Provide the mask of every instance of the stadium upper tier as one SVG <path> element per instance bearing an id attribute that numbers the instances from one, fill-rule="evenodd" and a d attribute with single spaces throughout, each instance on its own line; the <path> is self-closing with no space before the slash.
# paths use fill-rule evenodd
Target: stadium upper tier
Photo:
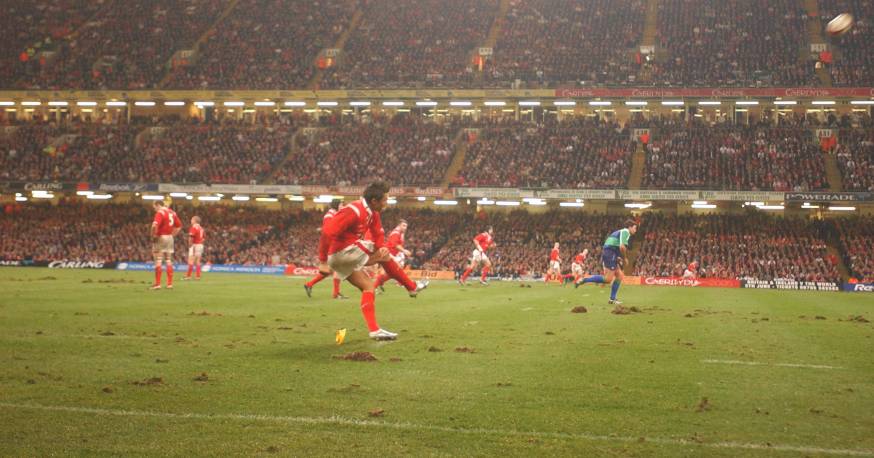
<path id="1" fill-rule="evenodd" d="M 846 191 L 874 191 L 874 139 L 868 115 L 842 116 L 823 123 L 803 116 L 781 116 L 779 121 L 751 120 L 747 123 L 688 121 L 675 117 L 635 118 L 625 123 L 593 117 L 568 117 L 537 122 L 500 118 L 449 118 L 444 120 L 412 114 L 380 115 L 360 119 L 345 117 L 270 116 L 253 121 L 139 118 L 113 123 L 76 118 L 61 122 L 38 120 L 13 122 L 0 129 L 0 181 L 34 181 L 120 183 L 215 183 L 356 186 L 384 178 L 396 186 L 440 187 L 444 186 L 573 189 L 627 189 L 637 156 L 641 189 L 783 191 L 830 190 L 830 180 L 842 179 Z M 835 176 L 830 178 L 826 165 L 831 154 Z M 816 136 L 824 130 L 837 136 L 823 140 Z"/>
<path id="2" fill-rule="evenodd" d="M 628 86 L 705 86 L 722 87 L 874 85 L 871 14 L 874 9 L 870 0 L 819 1 L 819 11 L 808 11 L 801 0 L 741 0 L 711 2 L 667 0 L 651 4 L 644 0 L 314 0 L 299 1 L 211 0 L 107 0 L 100 2 L 73 0 L 11 0 L 0 3 L 0 89 L 86 90 L 91 89 L 253 89 L 476 88 Z M 855 28 L 841 38 L 823 38 L 821 19 L 848 10 L 857 17 Z M 825 66 L 818 75 L 815 65 Z"/>

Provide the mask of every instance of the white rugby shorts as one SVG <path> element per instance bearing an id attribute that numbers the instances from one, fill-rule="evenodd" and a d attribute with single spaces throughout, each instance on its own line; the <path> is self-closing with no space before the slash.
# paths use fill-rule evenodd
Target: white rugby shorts
<path id="1" fill-rule="evenodd" d="M 560 272 L 560 262 L 558 261 L 550 261 L 549 266 L 551 270 L 558 272 Z"/>
<path id="2" fill-rule="evenodd" d="M 189 256 L 202 256 L 204 249 L 204 245 L 202 244 L 192 244 L 189 248 L 189 253 L 188 251 Z"/>
<path id="3" fill-rule="evenodd" d="M 572 263 L 572 273 L 576 275 L 583 275 L 583 266 L 580 264 L 576 263 Z"/>
<path id="4" fill-rule="evenodd" d="M 161 235 L 157 241 L 153 243 L 153 254 L 174 254 L 174 237 L 171 235 Z"/>
<path id="5" fill-rule="evenodd" d="M 400 251 L 395 255 L 391 257 L 395 260 L 395 261 L 400 267 L 404 267 L 406 258 L 404 253 Z"/>
<path id="6" fill-rule="evenodd" d="M 476 264 L 482 264 L 490 261 L 486 253 L 478 249 L 474 249 L 472 253 L 471 261 Z"/>
<path id="7" fill-rule="evenodd" d="M 365 266 L 369 258 L 368 251 L 372 253 L 374 246 L 372 241 L 361 240 L 355 244 L 350 245 L 339 252 L 329 255 L 327 263 L 340 279 L 344 280 L 350 276 L 353 272 L 362 270 Z M 361 244 L 368 252 L 367 253 L 357 244 Z"/>

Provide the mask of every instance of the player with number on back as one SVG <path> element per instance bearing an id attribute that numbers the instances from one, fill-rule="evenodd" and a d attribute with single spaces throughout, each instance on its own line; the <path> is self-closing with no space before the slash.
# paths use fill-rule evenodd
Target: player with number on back
<path id="1" fill-rule="evenodd" d="M 162 261 L 166 260 L 167 280 L 167 289 L 172 289 L 173 271 L 174 237 L 181 231 L 181 222 L 175 212 L 171 209 L 165 206 L 163 201 L 158 200 L 154 202 L 153 207 L 156 212 L 152 223 L 150 232 L 153 242 L 153 253 L 155 265 L 155 282 L 151 289 L 158 291 L 161 287 Z"/>
<path id="2" fill-rule="evenodd" d="M 622 303 L 616 299 L 616 297 L 624 276 L 622 269 L 624 263 L 624 259 L 627 255 L 627 249 L 630 237 L 636 233 L 638 224 L 635 220 L 627 220 L 624 225 L 624 228 L 612 232 L 607 238 L 604 244 L 602 252 L 602 260 L 604 268 L 604 274 L 591 276 L 575 283 L 575 287 L 588 283 L 612 283 L 611 293 L 609 303 L 618 305 Z"/>
<path id="3" fill-rule="evenodd" d="M 484 286 L 488 286 L 487 277 L 492 264 L 487 254 L 487 250 L 495 245 L 493 236 L 494 230 L 490 225 L 486 231 L 477 235 L 473 240 L 475 247 L 468 267 L 463 273 L 458 281 L 462 286 L 466 286 L 466 281 L 469 275 L 476 269 L 481 267 L 481 276 L 480 283 Z"/>
<path id="4" fill-rule="evenodd" d="M 205 231 L 200 224 L 201 220 L 199 216 L 193 216 L 191 220 L 191 226 L 189 230 L 188 270 L 183 280 L 187 280 L 191 279 L 192 272 L 196 265 L 196 279 L 201 280 L 202 264 L 202 257 L 204 249 L 204 245 Z"/>

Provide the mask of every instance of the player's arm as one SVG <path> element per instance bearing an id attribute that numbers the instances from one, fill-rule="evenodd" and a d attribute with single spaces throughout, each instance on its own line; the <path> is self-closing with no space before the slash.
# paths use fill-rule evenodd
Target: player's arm
<path id="1" fill-rule="evenodd" d="M 158 238 L 158 226 L 162 223 L 164 216 L 162 212 L 156 212 L 155 216 L 151 227 L 150 234 L 152 238 Z"/>
<path id="2" fill-rule="evenodd" d="M 173 238 L 181 232 L 182 226 L 181 222 L 178 217 L 177 215 L 173 220 L 175 224 L 174 223 L 174 228 L 172 231 Z"/>
<path id="3" fill-rule="evenodd" d="M 194 243 L 194 234 L 191 230 L 188 235 L 188 241 L 189 245 L 193 245 Z"/>
<path id="4" fill-rule="evenodd" d="M 485 251 L 480 244 L 479 237 L 477 237 L 473 239 L 477 250 L 483 252 Z"/>

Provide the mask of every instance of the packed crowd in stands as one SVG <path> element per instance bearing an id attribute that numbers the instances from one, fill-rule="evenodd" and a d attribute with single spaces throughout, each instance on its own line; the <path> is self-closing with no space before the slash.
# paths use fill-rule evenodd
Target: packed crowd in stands
<path id="1" fill-rule="evenodd" d="M 634 57 L 634 51 L 642 38 L 645 2 L 640 0 L 594 0 L 587 2 L 571 0 L 513 0 L 495 47 L 493 56 L 485 61 L 484 79 L 488 85 L 508 85 L 518 79 L 530 84 L 566 84 L 584 81 L 588 84 L 629 84 L 634 82 L 639 66 Z"/>
<path id="2" fill-rule="evenodd" d="M 257 89 L 304 88 L 315 73 L 317 56 L 323 49 L 332 48 L 337 39 L 348 26 L 356 6 L 357 0 L 332 0 L 288 2 L 279 0 L 244 0 L 237 3 L 236 10 L 247 14 L 230 14 L 201 46 L 194 65 L 180 67 L 174 70 L 166 86 L 176 88 L 201 89 L 232 89 L 236 88 Z"/>
<path id="3" fill-rule="evenodd" d="M 650 189 L 697 189 L 807 191 L 828 189 L 824 155 L 811 129 L 805 126 L 785 125 L 776 126 L 765 123 L 747 126 L 732 124 L 707 125 L 700 123 L 680 123 L 675 125 L 662 124 L 654 128 L 652 134 L 653 141 L 647 147 L 646 168 L 643 179 L 643 187 Z"/>
<path id="4" fill-rule="evenodd" d="M 177 0 L 133 0 L 129 1 L 108 1 L 75 33 L 67 36 L 54 55 L 20 83 L 31 89 L 139 89 L 155 87 L 168 71 L 170 59 L 176 51 L 192 48 L 199 37 L 210 28 L 229 4 L 228 0 L 189 0 L 181 5 Z"/>
<path id="5" fill-rule="evenodd" d="M 783 279 L 802 281 L 840 281 L 837 258 L 828 254 L 826 224 L 797 218 L 782 218 L 762 214 L 687 216 L 666 216 L 655 214 L 645 218 L 643 225 L 645 232 L 640 238 L 640 251 L 634 268 L 635 274 L 643 276 L 681 276 L 686 266 L 693 262 L 699 262 L 699 276 L 715 278 L 753 278 L 762 280 Z"/>
<path id="6" fill-rule="evenodd" d="M 874 218 L 869 216 L 840 219 L 834 221 L 842 255 L 852 278 L 860 282 L 874 283 Z"/>
<path id="7" fill-rule="evenodd" d="M 465 157 L 464 165 L 455 183 L 462 186 L 547 187 L 578 188 L 623 188 L 627 185 L 632 153 L 636 147 L 628 130 L 615 123 L 587 118 L 540 124 L 530 123 L 512 123 L 505 126 L 488 127 L 470 135 L 472 140 Z"/>
<path id="8" fill-rule="evenodd" d="M 747 86 L 770 85 L 779 87 L 817 84 L 813 63 L 801 60 L 802 51 L 807 51 L 806 16 L 801 3 L 795 0 L 768 0 L 704 2 L 693 0 L 666 0 L 659 3 L 657 46 L 668 54 L 654 65 L 653 77 L 654 84 L 684 86 Z"/>
<path id="9" fill-rule="evenodd" d="M 834 151 L 842 176 L 843 187 L 845 191 L 874 192 L 874 130 L 851 130 L 847 129 L 838 131 L 838 143 Z"/>
<path id="10" fill-rule="evenodd" d="M 840 37 L 832 38 L 831 42 L 834 46 L 834 61 L 829 68 L 833 84 L 840 86 L 861 87 L 874 85 L 874 54 L 871 50 L 871 44 L 874 40 L 874 0 L 819 0 L 820 15 L 825 23 L 841 13 L 848 12 L 854 16 L 855 22 L 852 29 Z"/>
<path id="11" fill-rule="evenodd" d="M 701 278 L 788 279 L 800 281 L 840 281 L 839 258 L 828 253 L 827 240 L 839 240 L 838 249 L 853 277 L 860 281 L 874 281 L 874 224 L 870 217 L 854 217 L 823 221 L 780 217 L 757 212 L 740 215 L 666 215 L 655 213 L 645 215 L 639 230 L 631 239 L 631 246 L 638 249 L 638 257 L 628 271 L 640 276 L 680 276 L 688 264 L 698 261 Z M 529 213 L 524 211 L 476 213 L 422 209 L 390 208 L 383 214 L 384 228 L 389 233 L 403 217 L 407 221 L 406 248 L 413 252 L 410 265 L 415 268 L 460 271 L 466 267 L 474 247 L 473 238 L 493 225 L 495 246 L 488 254 L 493 263 L 492 274 L 506 278 L 539 277 L 546 271 L 549 252 L 554 242 L 561 243 L 563 272 L 567 272 L 575 255 L 585 249 L 590 250 L 584 271 L 599 273 L 601 247 L 607 234 L 620 227 L 626 216 L 594 214 L 570 210 L 554 210 L 543 213 Z M 0 260 L 150 261 L 151 257 L 148 228 L 154 212 L 148 202 L 124 204 L 97 204 L 68 200 L 54 206 L 43 204 L 7 204 L 0 215 Z M 206 205 L 194 206 L 176 201 L 172 204 L 187 230 L 191 216 L 200 215 L 206 234 L 205 262 L 224 264 L 273 265 L 290 263 L 299 266 L 315 266 L 323 210 L 277 209 L 248 206 Z M 185 262 L 187 250 L 186 231 L 176 238 L 176 261 Z"/>
<path id="12" fill-rule="evenodd" d="M 15 83 L 34 77 L 47 60 L 47 56 L 56 51 L 61 42 L 85 23 L 97 10 L 102 3 L 89 0 L 4 0 L 0 5 L 0 82 L 0 88 L 17 88 L 21 86 Z"/>
<path id="13" fill-rule="evenodd" d="M 389 119 L 377 118 L 369 122 L 349 122 L 324 129 L 316 133 L 305 147 L 300 148 L 293 160 L 289 160 L 277 174 L 277 181 L 286 184 L 316 184 L 355 185 L 364 184 L 377 179 L 387 180 L 394 185 L 431 185 L 440 183 L 453 156 L 453 142 L 458 129 L 452 123 L 440 124 L 409 116 L 396 116 Z"/>
<path id="14" fill-rule="evenodd" d="M 346 43 L 338 65 L 329 70 L 321 84 L 322 88 L 356 88 L 398 86 L 444 87 L 469 85 L 474 79 L 473 52 L 484 43 L 497 12 L 498 0 L 368 0 L 365 4 L 361 23 Z"/>
<path id="15" fill-rule="evenodd" d="M 103 124 L 77 121 L 61 124 L 50 122 L 25 123 L 14 127 L 10 134 L 0 136 L 0 180 L 72 181 L 245 183 L 267 177 L 278 163 L 288 154 L 295 127 L 293 123 L 278 122 L 270 124 L 244 124 L 228 121 L 220 123 L 180 122 L 149 125 L 125 124 Z M 142 131 L 140 142 L 134 141 Z"/>

